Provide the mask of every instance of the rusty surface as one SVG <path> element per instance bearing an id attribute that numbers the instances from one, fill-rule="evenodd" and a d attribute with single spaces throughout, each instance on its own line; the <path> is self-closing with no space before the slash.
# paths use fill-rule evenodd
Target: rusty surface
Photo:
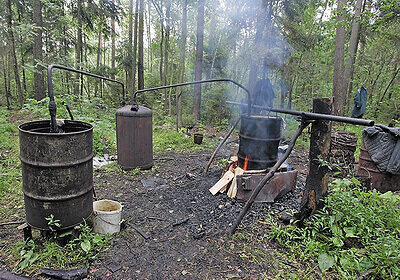
<path id="1" fill-rule="evenodd" d="M 81 223 L 92 215 L 93 183 L 93 127 L 89 124 L 78 121 L 65 120 L 62 129 L 65 133 L 50 133 L 50 121 L 35 121 L 19 125 L 20 152 L 23 180 L 23 189 L 27 223 L 33 227 L 45 230 L 48 229 L 48 221 L 44 219 L 53 214 L 56 219 L 60 220 L 62 229 L 72 227 Z"/>
<path id="2" fill-rule="evenodd" d="M 147 169 L 151 168 L 153 164 L 153 154 L 152 131 L 152 110 L 146 107 L 140 106 L 138 111 L 132 111 L 131 106 L 127 105 L 117 110 L 116 115 L 117 154 L 118 162 L 121 168 L 128 170 L 136 168 Z"/>
<path id="3" fill-rule="evenodd" d="M 281 124 L 282 120 L 280 117 L 258 116 L 253 116 L 241 115 L 241 124 L 239 138 L 238 165 L 243 169 L 246 157 L 248 157 L 248 164 L 247 169 L 252 170 L 262 170 L 273 166 L 277 161 L 278 148 L 281 137 Z"/>
<path id="4" fill-rule="evenodd" d="M 274 177 L 267 183 L 256 197 L 255 202 L 274 202 L 274 200 L 284 195 L 290 191 L 294 190 L 296 184 L 297 176 L 297 170 L 290 170 L 292 171 L 280 172 L 275 173 Z M 256 187 L 265 175 L 264 172 L 260 174 L 246 174 L 237 176 L 237 184 L 238 188 L 237 195 L 237 199 L 247 201 L 251 194 L 253 189 Z"/>
<path id="5" fill-rule="evenodd" d="M 372 187 L 382 192 L 391 191 L 396 191 L 400 190 L 400 173 L 395 174 L 391 174 L 387 172 L 382 172 L 376 167 L 364 145 L 364 141 L 362 141 L 362 145 L 360 149 L 359 164 L 356 173 L 357 176 L 364 176 L 370 178 L 370 183 Z"/>

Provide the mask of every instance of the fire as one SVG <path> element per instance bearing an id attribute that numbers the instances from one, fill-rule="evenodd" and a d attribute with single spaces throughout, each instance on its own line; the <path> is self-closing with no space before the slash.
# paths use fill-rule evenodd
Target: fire
<path id="1" fill-rule="evenodd" d="M 249 158 L 247 155 L 245 158 L 243 169 L 245 172 L 247 170 L 248 160 L 249 162 Z"/>

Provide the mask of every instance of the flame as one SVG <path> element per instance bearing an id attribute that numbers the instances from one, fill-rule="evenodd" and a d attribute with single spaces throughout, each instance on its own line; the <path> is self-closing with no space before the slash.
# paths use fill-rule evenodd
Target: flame
<path id="1" fill-rule="evenodd" d="M 243 169 L 245 172 L 247 169 L 247 167 L 249 158 L 247 155 L 245 158 Z"/>

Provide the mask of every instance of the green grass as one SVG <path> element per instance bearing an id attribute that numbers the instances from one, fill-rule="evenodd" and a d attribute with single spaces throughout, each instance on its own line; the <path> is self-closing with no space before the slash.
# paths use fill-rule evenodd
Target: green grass
<path id="1" fill-rule="evenodd" d="M 340 279 L 356 279 L 360 274 L 368 272 L 372 278 L 389 279 L 397 279 L 400 274 L 400 245 L 398 241 L 400 237 L 400 208 L 400 196 L 389 192 L 382 194 L 376 191 L 364 191 L 359 188 L 356 180 L 343 179 L 335 181 L 331 192 L 326 199 L 324 208 L 305 222 L 304 228 L 292 226 L 280 226 L 275 224 L 269 237 L 303 260 L 311 259 L 318 263 L 319 267 L 323 272 L 330 271 L 341 276 Z"/>
<path id="2" fill-rule="evenodd" d="M 216 139 L 211 139 L 205 136 L 204 136 L 202 144 L 200 145 L 194 143 L 193 136 L 187 137 L 182 133 L 172 129 L 160 127 L 154 127 L 153 132 L 153 146 L 154 152 L 158 153 L 173 152 L 180 152 L 199 151 L 207 149 L 210 149 L 215 146 L 218 140 Z"/>
<path id="3" fill-rule="evenodd" d="M 18 241 L 13 247 L 13 261 L 17 263 L 14 269 L 17 273 L 39 274 L 40 268 L 69 269 L 79 267 L 88 267 L 91 261 L 93 261 L 111 245 L 112 239 L 110 235 L 105 235 L 94 233 L 88 225 L 84 224 L 79 227 L 79 232 L 70 231 L 65 234 L 69 240 L 61 242 L 62 236 L 57 234 L 54 228 L 50 237 L 37 239 L 26 242 L 22 240 Z"/>
<path id="4" fill-rule="evenodd" d="M 11 217 L 15 219 L 15 208 L 19 208 L 22 204 L 22 177 L 20 167 L 19 153 L 18 130 L 15 124 L 10 123 L 10 112 L 3 108 L 0 108 L 0 172 L 1 176 L 0 185 L 0 221 L 8 221 Z"/>

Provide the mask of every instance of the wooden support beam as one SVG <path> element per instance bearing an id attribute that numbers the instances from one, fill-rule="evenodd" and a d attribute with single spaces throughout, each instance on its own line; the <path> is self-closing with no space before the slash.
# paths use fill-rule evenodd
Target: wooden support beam
<path id="1" fill-rule="evenodd" d="M 301 221 L 310 216 L 318 207 L 318 205 L 323 197 L 327 194 L 328 186 L 329 170 L 328 166 L 330 149 L 331 135 L 331 122 L 326 120 L 317 120 L 312 124 L 311 131 L 309 157 L 309 170 L 306 182 L 305 191 L 302 199 L 300 212 L 295 217 Z M 313 99 L 313 113 L 332 114 L 332 110 L 333 100 L 330 98 Z"/>

